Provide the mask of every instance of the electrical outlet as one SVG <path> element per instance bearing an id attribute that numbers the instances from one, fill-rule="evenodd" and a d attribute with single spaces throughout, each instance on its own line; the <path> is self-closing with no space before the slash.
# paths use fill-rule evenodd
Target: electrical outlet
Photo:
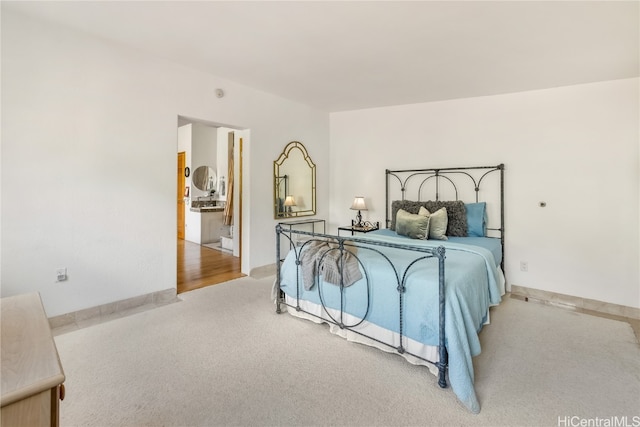
<path id="1" fill-rule="evenodd" d="M 67 269 L 65 268 L 58 268 L 60 269 L 56 269 L 56 282 L 59 282 L 67 280 Z"/>
<path id="2" fill-rule="evenodd" d="M 520 264 L 520 270 L 523 272 L 528 272 L 528 262 L 524 261 L 521 261 Z"/>

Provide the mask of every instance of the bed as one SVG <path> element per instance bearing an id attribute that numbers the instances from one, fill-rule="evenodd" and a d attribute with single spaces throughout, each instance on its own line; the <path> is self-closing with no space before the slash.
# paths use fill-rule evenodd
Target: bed
<path id="1" fill-rule="evenodd" d="M 278 313 L 285 310 L 295 316 L 330 325 L 331 332 L 350 340 L 397 353 L 412 363 L 425 366 L 438 377 L 440 388 L 450 385 L 461 403 L 471 412 L 479 413 L 480 405 L 475 392 L 472 357 L 480 353 L 479 332 L 490 320 L 490 307 L 499 304 L 506 287 L 502 266 L 504 262 L 504 165 L 492 166 L 385 171 L 386 189 L 386 228 L 355 236 L 321 234 L 276 225 L 277 271 L 273 295 Z"/>

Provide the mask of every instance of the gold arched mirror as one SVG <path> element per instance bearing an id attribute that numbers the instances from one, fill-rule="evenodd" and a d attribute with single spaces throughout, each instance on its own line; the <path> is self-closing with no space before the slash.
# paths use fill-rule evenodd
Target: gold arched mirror
<path id="1" fill-rule="evenodd" d="M 287 145 L 282 153 L 274 163 L 274 219 L 284 219 L 294 217 L 316 215 L 316 172 L 315 165 L 309 156 L 303 144 L 297 141 L 292 141 Z"/>

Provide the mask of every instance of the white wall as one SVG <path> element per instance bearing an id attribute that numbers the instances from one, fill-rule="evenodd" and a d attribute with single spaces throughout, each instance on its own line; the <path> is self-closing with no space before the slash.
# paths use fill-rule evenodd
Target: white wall
<path id="1" fill-rule="evenodd" d="M 329 114 L 292 102 L 71 30 L 2 10 L 2 88 L 1 296 L 40 291 L 49 317 L 157 291 L 176 288 L 176 163 L 178 114 L 236 128 L 250 129 L 250 139 L 245 139 L 245 167 L 243 203 L 243 272 L 274 262 L 274 223 L 272 207 L 272 162 L 290 140 L 303 140 L 318 168 L 318 216 L 328 216 L 328 160 Z M 55 283 L 55 270 L 67 266 L 69 281 Z M 215 97 L 215 88 L 224 88 L 225 98 Z"/>
<path id="2" fill-rule="evenodd" d="M 365 195 L 370 210 L 364 213 L 365 219 L 384 221 L 385 169 L 505 164 L 506 220 L 506 274 L 508 282 L 512 284 L 640 308 L 639 260 L 639 90 L 638 79 L 621 80 L 529 92 L 346 112 L 331 114 L 331 201 L 330 222 L 332 227 L 348 223 L 354 213 L 348 209 L 355 195 Z M 519 269 L 519 261 L 527 261 L 529 270 L 526 274 Z M 539 201 L 546 201 L 547 207 L 538 207 Z"/>
<path id="3" fill-rule="evenodd" d="M 191 164 L 188 165 L 194 173 L 198 167 L 204 166 L 211 167 L 216 174 L 216 178 L 218 176 L 217 165 L 217 128 L 198 123 L 192 123 L 192 147 Z M 193 184 L 193 174 L 186 180 L 191 187 L 191 198 L 194 199 L 200 196 L 208 196 L 210 192 L 198 189 Z"/>
<path id="4" fill-rule="evenodd" d="M 244 130 L 243 272 L 274 262 L 272 163 L 290 140 L 302 141 L 317 166 L 317 217 L 330 219 L 330 232 L 355 216 L 349 208 L 355 195 L 367 195 L 366 220 L 384 220 L 384 169 L 397 168 L 506 163 L 506 272 L 509 283 L 631 306 L 639 307 L 639 204 L 638 79 L 632 79 L 497 96 L 327 114 L 302 105 L 70 30 L 2 11 L 1 234 L 1 296 L 40 291 L 49 317 L 156 291 L 175 288 L 176 268 L 175 170 L 178 114 Z M 55 270 L 67 266 L 70 280 L 55 284 Z M 519 260 L 529 261 L 529 273 L 519 272 Z M 224 99 L 214 96 L 218 86 L 226 90 Z M 537 206 L 542 199 L 549 205 L 543 209 Z"/>

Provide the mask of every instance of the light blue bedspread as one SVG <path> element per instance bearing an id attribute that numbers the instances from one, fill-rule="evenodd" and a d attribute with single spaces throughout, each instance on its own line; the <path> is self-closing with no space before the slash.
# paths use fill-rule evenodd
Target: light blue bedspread
<path id="1" fill-rule="evenodd" d="M 455 242 L 431 240 L 412 240 L 408 242 L 391 235 L 367 235 L 367 240 L 431 247 L 444 246 L 446 250 L 445 271 L 446 300 L 445 317 L 446 344 L 449 364 L 449 381 L 455 394 L 471 412 L 478 413 L 481 409 L 474 390 L 474 375 L 472 358 L 481 352 L 478 334 L 485 322 L 489 306 L 500 303 L 501 298 L 498 281 L 499 275 L 492 252 L 482 247 Z M 359 244 L 356 255 L 364 278 L 344 290 L 343 308 L 345 312 L 391 331 L 399 333 L 399 297 L 396 274 L 387 261 L 363 244 Z M 403 308 L 403 335 L 426 345 L 438 346 L 438 262 L 436 257 L 415 263 L 407 272 Z M 340 292 L 338 286 L 325 283 L 321 280 L 310 290 L 295 286 L 297 278 L 302 278 L 301 268 L 297 266 L 294 251 L 291 251 L 282 264 L 280 288 L 289 296 L 295 298 L 299 289 L 301 299 L 321 305 L 321 297 L 325 306 L 340 310 Z M 415 252 L 371 245 L 375 249 L 382 251 L 394 265 L 401 280 L 407 266 L 417 257 Z"/>
<path id="2" fill-rule="evenodd" d="M 453 243 L 459 243 L 467 245 L 479 246 L 488 250 L 493 254 L 497 266 L 502 262 L 502 245 L 499 238 L 489 237 L 466 237 L 448 236 L 448 242 Z M 386 236 L 391 236 L 402 241 L 403 244 L 412 244 L 415 240 L 408 237 L 398 235 L 395 231 L 388 229 L 378 229 L 367 234 L 367 237 L 379 235 Z"/>

